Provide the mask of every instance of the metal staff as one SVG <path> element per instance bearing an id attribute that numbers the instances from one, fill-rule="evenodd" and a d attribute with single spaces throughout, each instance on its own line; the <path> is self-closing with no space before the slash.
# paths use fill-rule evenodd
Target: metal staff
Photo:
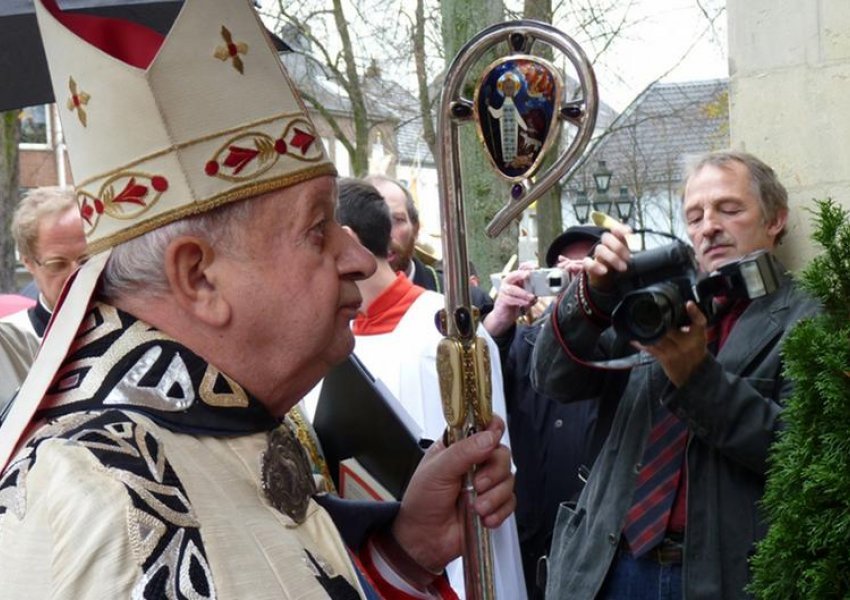
<path id="1" fill-rule="evenodd" d="M 584 52 L 570 37 L 549 24 L 527 20 L 497 24 L 480 32 L 460 50 L 447 71 L 438 114 L 438 169 L 446 306 L 440 314 L 440 327 L 444 337 L 438 348 L 437 363 L 443 408 L 450 444 L 486 427 L 492 418 L 490 360 L 486 341 L 476 335 L 479 314 L 470 302 L 466 238 L 466 224 L 462 193 L 462 176 L 458 156 L 458 125 L 473 119 L 494 169 L 512 184 L 508 201 L 487 226 L 487 235 L 494 237 L 561 178 L 568 177 L 592 136 L 598 109 L 598 94 L 594 73 Z M 466 596 L 469 600 L 494 599 L 493 563 L 489 532 L 474 511 L 474 469 L 465 476 L 463 496 L 459 508 L 464 514 L 465 536 L 463 555 Z M 562 52 L 576 68 L 581 92 L 577 99 L 565 101 L 561 74 L 551 63 L 529 53 L 536 40 Z M 473 64 L 487 51 L 497 44 L 507 44 L 508 54 L 492 63 L 477 83 L 473 101 L 460 96 L 462 85 Z M 548 150 L 555 145 L 565 122 L 577 128 L 568 147 L 539 178 L 533 177 Z"/>

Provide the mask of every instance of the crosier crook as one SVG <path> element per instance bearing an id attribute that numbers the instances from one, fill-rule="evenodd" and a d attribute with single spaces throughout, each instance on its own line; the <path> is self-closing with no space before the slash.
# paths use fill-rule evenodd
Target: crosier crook
<path id="1" fill-rule="evenodd" d="M 451 443 L 486 428 L 492 416 L 490 362 L 486 341 L 476 335 L 479 316 L 470 299 L 461 172 L 458 156 L 458 124 L 473 119 L 493 167 L 512 184 L 509 200 L 487 226 L 487 235 L 494 237 L 561 178 L 570 178 L 592 135 L 598 110 L 598 95 L 595 77 L 587 57 L 572 39 L 549 24 L 524 20 L 498 24 L 481 31 L 460 50 L 448 69 L 440 102 L 437 153 L 446 304 L 438 319 L 443 336 L 437 351 L 437 364 L 444 416 L 447 422 L 447 443 Z M 489 533 L 472 507 L 475 499 L 474 469 L 466 474 L 459 508 L 464 516 L 464 538 L 463 552 L 466 599 L 471 600 L 495 599 L 492 550 Z M 519 89 L 512 91 L 508 112 L 514 111 L 530 135 L 532 118 L 539 138 L 527 136 L 522 146 L 511 144 L 505 149 L 502 129 L 491 121 L 502 114 L 490 102 L 500 77 L 518 81 Z M 562 78 L 556 67 L 529 52 L 536 40 L 562 52 L 575 68 L 580 86 L 580 98 L 564 101 Z M 508 55 L 490 64 L 477 84 L 473 101 L 460 96 L 466 75 L 484 53 L 500 42 L 508 44 Z M 539 178 L 533 177 L 549 148 L 556 146 L 563 121 L 577 128 L 569 146 Z"/>

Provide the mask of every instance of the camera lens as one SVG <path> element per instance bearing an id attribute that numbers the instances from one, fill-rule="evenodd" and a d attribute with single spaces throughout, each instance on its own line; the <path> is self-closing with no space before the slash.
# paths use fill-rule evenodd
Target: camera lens
<path id="1" fill-rule="evenodd" d="M 682 304 L 680 296 L 675 286 L 663 283 L 626 294 L 611 316 L 615 330 L 621 335 L 644 344 L 650 344 L 658 340 L 680 320 L 679 308 Z"/>
<path id="2" fill-rule="evenodd" d="M 634 338 L 645 343 L 661 337 L 666 330 L 671 310 L 665 297 L 654 294 L 641 294 L 630 302 L 627 307 L 629 327 Z"/>

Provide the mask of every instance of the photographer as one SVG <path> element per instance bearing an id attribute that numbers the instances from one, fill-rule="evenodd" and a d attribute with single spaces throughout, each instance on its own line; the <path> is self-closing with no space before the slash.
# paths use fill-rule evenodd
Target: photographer
<path id="1" fill-rule="evenodd" d="M 575 502 L 583 485 L 582 480 L 586 475 L 607 435 L 615 403 L 601 404 L 592 399 L 564 404 L 535 392 L 530 383 L 531 353 L 547 314 L 527 325 L 521 315 L 541 317 L 533 312 L 542 304 L 541 313 L 560 291 L 559 287 L 535 289 L 529 277 L 535 265 L 528 263 L 502 277 L 494 309 L 482 322 L 499 346 L 501 357 L 513 457 L 516 468 L 515 494 L 517 498 L 516 518 L 528 597 L 534 599 L 542 598 L 543 590 L 537 587 L 537 567 L 540 557 L 547 554 L 558 508 L 561 502 Z M 558 283 L 567 282 L 582 271 L 582 261 L 599 241 L 605 229 L 591 226 L 572 226 L 552 241 L 546 254 L 546 265 L 551 272 L 559 270 Z"/>
<path id="2" fill-rule="evenodd" d="M 626 243 L 627 226 L 613 228 L 584 262 L 584 273 L 573 281 L 538 339 L 533 356 L 532 379 L 539 392 L 566 401 L 596 397 L 619 402 L 609 435 L 574 511 L 562 505 L 556 522 L 549 562 L 547 598 L 744 598 L 749 556 L 765 529 L 756 505 L 762 495 L 768 451 L 778 427 L 782 402 L 791 393 L 792 383 L 782 375 L 781 342 L 794 323 L 817 312 L 817 304 L 795 288 L 784 269 L 778 268 L 777 290 L 758 299 L 721 302 L 711 326 L 694 301 L 685 304 L 689 325 L 672 328 L 651 345 L 631 344 L 641 355 L 630 369 L 610 370 L 591 363 L 619 357 L 611 350 L 618 341 L 609 319 L 621 296 L 619 284 L 633 259 Z M 788 214 L 787 194 L 770 167 L 749 154 L 727 151 L 700 156 L 687 170 L 682 210 L 701 271 L 710 273 L 758 250 L 772 251 L 783 236 Z"/>

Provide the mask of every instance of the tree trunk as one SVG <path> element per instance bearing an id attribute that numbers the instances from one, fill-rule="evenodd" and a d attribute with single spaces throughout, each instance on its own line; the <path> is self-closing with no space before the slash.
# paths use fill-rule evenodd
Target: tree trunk
<path id="1" fill-rule="evenodd" d="M 548 246 L 561 233 L 563 226 L 561 201 L 562 187 L 559 183 L 554 186 L 536 202 L 537 246 L 538 263 L 543 267 Z M 525 18 L 536 20 L 552 24 L 552 0 L 525 0 L 523 12 Z M 541 171 L 549 167 L 561 149 L 559 141 L 550 153 L 542 167 Z M 548 46 L 539 46 L 543 50 L 534 53 L 551 62 L 553 56 L 552 49 Z"/>
<path id="2" fill-rule="evenodd" d="M 425 31 L 425 23 L 424 0 L 417 0 L 416 5 L 414 25 L 412 29 L 412 36 L 417 83 L 419 105 L 423 128 L 423 137 L 433 157 L 437 156 L 436 140 L 437 140 L 433 115 L 432 102 L 429 92 L 429 76 L 426 66 Z"/>
<path id="3" fill-rule="evenodd" d="M 368 172 L 369 138 L 369 125 L 367 109 L 360 78 L 357 69 L 356 59 L 348 27 L 348 22 L 343 12 L 341 0 L 334 0 L 333 5 L 334 19 L 341 39 L 347 86 L 347 91 L 351 105 L 354 128 L 354 141 L 353 148 L 349 148 L 352 171 L 355 176 L 365 176 Z"/>
<path id="4" fill-rule="evenodd" d="M 458 150 L 463 178 L 463 191 L 467 221 L 467 244 L 470 258 L 475 264 L 483 286 L 489 288 L 489 273 L 498 272 L 517 250 L 518 223 L 514 223 L 495 240 L 488 237 L 485 232 L 486 225 L 509 197 L 509 185 L 497 177 L 490 165 L 476 134 L 474 125 L 470 122 L 463 125 L 459 132 L 460 146 Z M 441 4 L 443 39 L 447 63 L 451 61 L 462 46 L 471 38 L 486 27 L 503 20 L 504 8 L 502 1 L 474 0 L 443 0 Z M 480 72 L 467 74 L 466 82 L 475 82 L 488 61 L 483 58 L 475 68 Z M 471 90 L 465 90 L 464 95 L 471 98 Z"/>
<path id="5" fill-rule="evenodd" d="M 11 220 L 19 198 L 19 155 L 18 148 L 20 137 L 20 129 L 19 110 L 13 110 L 2 113 L 2 128 L 0 128 L 0 142 L 2 149 L 0 156 L 0 218 L 3 234 L 0 238 L 2 249 L 2 263 L 0 267 L 0 292 L 12 292 L 16 291 L 15 276 L 15 269 L 16 263 L 14 242 L 10 233 Z"/>

